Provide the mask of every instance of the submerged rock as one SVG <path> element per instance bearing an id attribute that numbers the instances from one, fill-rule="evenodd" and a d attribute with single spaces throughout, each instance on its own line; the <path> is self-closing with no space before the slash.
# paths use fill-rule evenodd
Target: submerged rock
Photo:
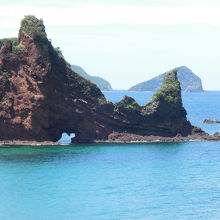
<path id="1" fill-rule="evenodd" d="M 133 98 L 127 96 L 121 101 L 115 104 L 107 101 L 98 87 L 94 84 L 80 76 L 72 70 L 70 65 L 66 62 L 60 50 L 55 49 L 47 38 L 43 21 L 38 19 L 33 16 L 27 16 L 22 20 L 17 43 L 13 44 L 11 40 L 6 40 L 3 44 L 0 51 L 0 141 L 5 140 L 53 141 L 59 140 L 63 132 L 69 133 L 75 133 L 76 137 L 72 141 L 79 142 L 108 141 L 116 141 L 121 139 L 130 141 L 130 137 L 145 138 L 149 136 L 161 136 L 165 137 L 184 136 L 193 134 L 204 135 L 203 131 L 197 129 L 190 124 L 186 117 L 186 112 L 182 105 L 181 92 L 179 81 L 177 79 L 175 70 L 168 73 L 160 90 L 155 94 L 150 102 L 144 106 L 139 106 Z"/>

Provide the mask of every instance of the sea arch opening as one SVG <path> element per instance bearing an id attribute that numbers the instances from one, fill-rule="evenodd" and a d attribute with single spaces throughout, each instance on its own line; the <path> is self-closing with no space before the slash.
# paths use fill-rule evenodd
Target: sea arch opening
<path id="1" fill-rule="evenodd" d="M 72 143 L 71 139 L 75 137 L 77 135 L 74 133 L 69 133 L 69 134 L 65 132 L 63 132 L 61 137 L 58 141 L 58 143 L 65 144 L 71 144 Z"/>

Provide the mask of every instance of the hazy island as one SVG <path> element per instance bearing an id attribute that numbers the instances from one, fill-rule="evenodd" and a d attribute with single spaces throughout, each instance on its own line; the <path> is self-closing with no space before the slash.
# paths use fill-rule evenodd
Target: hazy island
<path id="1" fill-rule="evenodd" d="M 181 88 L 183 92 L 203 92 L 202 82 L 200 78 L 195 74 L 189 68 L 185 66 L 183 66 L 175 68 L 177 72 L 177 77 L 180 82 Z M 129 90 L 130 91 L 157 91 L 161 86 L 163 82 L 164 76 L 167 74 L 165 73 L 162 74 L 147 81 L 143 82 L 131 87 Z"/>
<path id="2" fill-rule="evenodd" d="M 133 98 L 126 96 L 119 102 L 114 104 L 106 99 L 98 87 L 72 70 L 71 65 L 66 62 L 60 50 L 53 47 L 50 41 L 48 40 L 43 21 L 33 16 L 26 16 L 21 22 L 18 39 L 17 40 L 7 39 L 2 44 L 0 52 L 0 139 L 1 143 L 16 143 L 16 141 L 28 141 L 33 143 L 40 142 L 51 141 L 55 142 L 60 139 L 63 132 L 69 133 L 75 133 L 76 137 L 71 140 L 76 143 L 107 142 L 134 142 L 167 141 L 210 140 L 219 140 L 218 136 L 210 136 L 199 128 L 192 126 L 186 117 L 187 113 L 182 104 L 181 90 L 179 82 L 177 78 L 177 70 L 172 70 L 166 74 L 160 89 L 155 93 L 150 102 L 141 107 Z"/>
<path id="3" fill-rule="evenodd" d="M 106 80 L 100 77 L 96 76 L 92 76 L 87 73 L 82 67 L 75 65 L 71 65 L 72 70 L 80 75 L 85 78 L 89 80 L 98 86 L 101 91 L 111 91 L 113 90 L 110 83 Z"/>

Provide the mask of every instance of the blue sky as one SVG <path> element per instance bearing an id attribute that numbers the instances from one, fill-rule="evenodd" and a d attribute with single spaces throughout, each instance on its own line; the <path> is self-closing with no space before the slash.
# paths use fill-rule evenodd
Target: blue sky
<path id="1" fill-rule="evenodd" d="M 109 81 L 115 89 L 126 89 L 135 84 L 149 79 L 159 74 L 181 65 L 187 66 L 202 78 L 205 90 L 220 90 L 219 80 L 220 70 L 219 60 L 220 42 L 220 3 L 216 0 L 184 0 L 141 0 L 137 1 L 125 0 L 89 0 L 72 1 L 68 0 L 38 0 L 4 1 L 0 0 L 0 38 L 16 36 L 19 28 L 20 21 L 24 15 L 33 14 L 43 19 L 47 29 L 48 37 L 52 39 L 53 44 L 60 47 L 67 61 L 74 64 L 82 66 L 88 73 L 103 77 Z"/>

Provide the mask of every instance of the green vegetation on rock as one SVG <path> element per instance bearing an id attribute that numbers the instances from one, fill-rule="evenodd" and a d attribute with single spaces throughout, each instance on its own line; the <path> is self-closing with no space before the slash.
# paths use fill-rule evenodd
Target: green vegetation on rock
<path id="1" fill-rule="evenodd" d="M 18 38 L 3 38 L 5 39 L 0 39 L 0 49 L 6 42 L 10 41 L 12 46 L 12 52 L 13 54 L 17 54 L 24 51 L 25 47 L 22 43 L 19 43 L 18 45 Z"/>
<path id="2" fill-rule="evenodd" d="M 143 107 L 142 112 L 144 114 L 150 114 L 154 113 L 157 108 L 158 108 L 159 104 L 164 104 L 168 107 L 174 108 L 177 106 L 182 106 L 181 91 L 180 83 L 177 78 L 177 72 L 174 68 L 174 70 L 172 70 L 165 75 L 163 83 L 160 89 L 153 95 L 152 99 L 148 104 Z"/>
<path id="3" fill-rule="evenodd" d="M 31 15 L 27 15 L 23 20 L 22 18 L 21 25 L 21 31 L 22 31 L 26 34 L 33 38 L 34 40 L 39 41 L 43 41 L 47 39 L 47 36 L 45 31 L 45 27 L 42 19 L 37 19 L 35 16 Z"/>
<path id="4" fill-rule="evenodd" d="M 10 73 L 6 72 L 2 72 L 1 77 L 4 78 L 8 78 L 12 75 Z"/>
<path id="5" fill-rule="evenodd" d="M 54 47 L 54 50 L 57 54 L 59 57 L 64 58 L 61 50 L 60 47 L 56 47 L 55 49 Z"/>
<path id="6" fill-rule="evenodd" d="M 113 103 L 109 101 L 103 96 L 104 97 L 99 98 L 98 101 L 100 105 L 111 104 Z"/>
<path id="7" fill-rule="evenodd" d="M 3 97 L 1 101 L 2 108 L 3 107 L 5 107 L 7 103 L 6 97 Z"/>
<path id="8" fill-rule="evenodd" d="M 182 66 L 175 68 L 176 69 L 178 73 L 177 76 L 181 86 L 182 91 L 185 92 L 202 92 L 203 90 L 202 83 L 201 79 L 188 68 L 185 66 Z M 149 80 L 138 84 L 134 86 L 129 89 L 131 91 L 156 91 L 160 88 L 163 83 L 164 76 L 167 74 L 165 73 L 162 74 Z"/>
<path id="9" fill-rule="evenodd" d="M 0 49 L 2 47 L 4 43 L 8 42 L 6 41 L 11 41 L 12 45 L 12 47 L 14 47 L 18 45 L 18 38 L 2 38 L 4 39 L 0 39 Z"/>
<path id="10" fill-rule="evenodd" d="M 174 105 L 178 103 L 181 99 L 180 92 L 181 92 L 180 83 L 177 79 L 177 72 L 176 70 L 172 70 L 164 77 L 164 81 L 162 86 L 154 95 L 152 99 L 152 101 L 159 100 L 164 100 L 164 101 Z"/>
<path id="11" fill-rule="evenodd" d="M 12 47 L 12 53 L 17 54 L 23 52 L 25 50 L 25 46 L 24 45 L 20 43 L 20 44 L 17 45 Z"/>
<path id="12" fill-rule="evenodd" d="M 139 105 L 133 98 L 128 96 L 124 96 L 124 97 L 121 101 L 116 103 L 115 106 L 115 110 L 116 112 L 120 111 L 121 108 L 128 109 L 126 110 L 133 111 L 140 111 L 141 107 Z"/>
<path id="13" fill-rule="evenodd" d="M 5 71 L 2 65 L 0 65 L 0 80 L 5 79 L 7 79 L 11 77 L 11 74 L 9 72 Z"/>

